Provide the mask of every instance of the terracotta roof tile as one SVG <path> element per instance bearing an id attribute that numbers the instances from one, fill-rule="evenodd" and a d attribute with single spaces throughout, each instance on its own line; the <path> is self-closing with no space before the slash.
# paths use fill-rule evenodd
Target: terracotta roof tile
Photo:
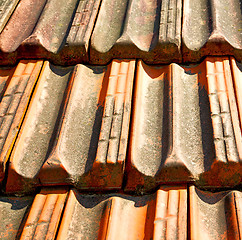
<path id="1" fill-rule="evenodd" d="M 129 128 L 129 122 L 131 107 L 131 101 L 135 62 L 127 60 L 121 61 L 115 60 L 107 67 L 89 67 L 82 65 L 78 65 L 74 68 L 60 68 L 45 62 L 44 66 L 31 102 L 17 142 L 11 156 L 7 187 L 7 191 L 28 191 L 31 185 L 73 184 L 79 188 L 121 188 Z"/>
<path id="2" fill-rule="evenodd" d="M 36 195 L 32 204 L 32 198 L 28 197 L 14 198 L 0 197 L 0 212 L 1 216 L 8 216 L 8 218 L 2 218 L 1 231 L 1 239 L 11 239 L 17 234 L 20 239 L 27 239 L 31 238 L 42 239 L 155 239 L 231 239 L 235 240 L 240 239 L 241 233 L 241 210 L 242 196 L 240 191 L 224 191 L 214 193 L 200 190 L 193 186 L 187 188 L 184 184 L 179 186 L 162 186 L 152 194 L 141 196 L 133 196 L 114 193 L 110 194 L 84 194 L 79 192 L 75 189 L 70 190 L 62 188 L 43 188 L 40 193 Z"/>
<path id="3" fill-rule="evenodd" d="M 173 239 L 238 240 L 242 238 L 242 184 L 242 75 L 241 0 L 81 0 L 1 0 L 0 6 L 0 238 L 5 240 L 18 239 Z M 109 64 L 105 66 L 92 66 L 82 64 Z"/>
<path id="4" fill-rule="evenodd" d="M 242 62 L 241 21 L 241 0 L 232 0 L 228 5 L 226 0 L 216 0 L 208 2 L 207 0 L 161 0 L 151 0 L 147 2 L 140 0 L 89 0 L 80 1 L 76 0 L 42 0 L 38 1 L 30 0 L 10 1 L 4 0 L 0 6 L 0 38 L 0 56 L 1 64 L 14 64 L 18 58 L 45 58 L 56 64 L 69 65 L 80 63 L 105 64 L 115 58 L 141 58 L 147 63 L 191 62 L 198 61 L 206 55 L 233 55 L 238 61 Z"/>
<path id="5" fill-rule="evenodd" d="M 16 5 L 18 4 L 19 0 L 2 0 L 0 3 L 0 32 L 2 31 L 8 20 L 15 9 Z"/>
<path id="6" fill-rule="evenodd" d="M 46 1 L 47 0 L 41 0 L 37 2 L 33 0 L 23 0 L 19 2 L 19 3 L 0 36 L 0 47 L 3 52 L 14 52 L 19 46 L 32 32 L 34 28 L 36 23 L 38 20 L 45 5 Z"/>
<path id="7" fill-rule="evenodd" d="M 93 63 L 107 63 L 111 59 L 116 57 L 129 58 L 141 58 L 146 61 L 160 63 L 176 61 L 180 62 L 181 60 L 180 46 L 181 30 L 181 17 L 182 1 L 180 0 L 175 1 L 171 0 L 160 1 L 152 0 L 147 2 L 139 0 L 130 1 L 110 0 L 103 0 L 91 40 L 90 61 Z"/>
<path id="8" fill-rule="evenodd" d="M 242 193 L 238 191 L 230 191 L 215 193 L 211 193 L 202 191 L 198 189 L 193 186 L 189 187 L 190 207 L 190 219 L 191 223 L 190 227 L 191 235 L 191 239 L 212 239 L 216 240 L 223 239 L 241 239 L 242 228 L 241 223 L 241 215 Z"/>
<path id="9" fill-rule="evenodd" d="M 213 187 L 232 186 L 241 183 L 242 172 L 241 163 L 241 146 L 242 142 L 240 118 L 238 113 L 240 101 L 235 96 L 236 83 L 240 77 L 240 71 L 233 59 L 223 58 L 207 58 L 204 62 L 198 65 L 180 66 L 176 64 L 161 67 L 145 65 L 141 60 L 138 64 L 135 89 L 133 115 L 128 158 L 126 190 L 130 190 L 155 187 L 158 183 L 196 181 L 200 186 Z"/>
<path id="10" fill-rule="evenodd" d="M 0 238 L 3 240 L 18 239 L 16 238 L 20 236 L 24 222 L 26 219 L 26 214 L 32 203 L 34 197 L 0 197 L 0 223 L 1 221 L 0 228 Z"/>
<path id="11" fill-rule="evenodd" d="M 199 61 L 203 56 L 214 55 L 234 55 L 238 61 L 242 61 L 242 39 L 241 22 L 242 18 L 241 11 L 241 0 L 233 0 L 228 3 L 226 0 L 215 0 L 211 1 L 203 0 L 185 0 L 183 10 L 183 25 L 182 29 L 183 49 L 183 58 L 186 62 L 191 61 Z"/>
<path id="12" fill-rule="evenodd" d="M 64 206 L 66 199 L 68 191 L 64 189 L 58 189 L 53 190 L 47 189 L 43 189 L 40 193 L 36 195 L 30 210 L 26 221 L 22 231 L 20 239 L 54 239 L 57 231 L 58 226 Z"/>
<path id="13" fill-rule="evenodd" d="M 140 60 L 137 67 L 136 80 L 130 140 L 126 169 L 125 190 L 130 191 L 149 191 L 162 183 L 172 183 L 195 182 L 198 186 L 218 188 L 225 187 L 232 187 L 241 183 L 241 152 L 242 148 L 240 106 L 240 99 L 238 95 L 241 74 L 240 65 L 233 58 L 221 57 L 209 58 L 199 65 L 180 66 L 175 64 L 160 67 L 144 65 Z M 81 189 L 120 189 L 122 185 L 129 129 L 132 91 L 135 67 L 135 61 L 125 60 L 114 60 L 108 67 L 89 67 L 82 65 L 66 68 L 58 67 L 45 62 L 24 122 L 10 159 L 6 191 L 11 192 L 19 191 L 26 192 L 30 191 L 36 186 L 72 184 Z M 21 123 L 32 88 L 38 76 L 42 62 L 35 67 L 35 62 L 30 62 L 26 71 L 32 74 L 32 83 L 27 93 L 28 98 L 22 100 L 23 107 L 17 104 L 21 98 L 16 98 L 17 103 L 4 106 L 11 95 L 9 91 L 13 91 L 10 83 L 1 102 L 2 108 L 15 113 L 16 106 L 20 107 L 21 115 L 17 115 L 16 125 Z M 5 147 L 2 152 L 2 180 L 4 175 L 4 169 L 17 133 L 15 125 L 4 125 L 4 129 L 14 128 L 14 134 L 8 141 L 2 140 Z M 25 66 L 22 62 L 17 69 L 24 71 Z M 17 76 L 12 84 L 20 80 Z M 7 113 L 8 118 L 13 116 Z"/>
<path id="14" fill-rule="evenodd" d="M 69 66 L 72 62 L 88 61 L 87 49 L 90 36 L 97 13 L 100 0 L 84 1 L 70 0 L 66 1 L 54 0 L 49 1 L 43 0 L 39 1 L 29 0 L 21 0 L 6 26 L 0 35 L 0 48 L 2 52 L 0 59 L 1 59 L 2 64 L 15 62 L 17 58 L 48 58 L 60 64 L 68 63 Z M 58 11 L 61 7 L 63 11 Z"/>
<path id="15" fill-rule="evenodd" d="M 182 187 L 176 188 L 164 188 L 159 189 L 156 194 L 139 197 L 134 197 L 118 194 L 112 195 L 92 196 L 78 194 L 77 191 L 71 190 L 67 203 L 58 235 L 57 239 L 114 239 L 159 239 L 163 238 L 174 239 L 186 239 L 187 233 L 187 189 Z"/>
<path id="16" fill-rule="evenodd" d="M 0 69 L 1 92 L 0 113 L 0 147 L 1 151 L 0 158 L 0 181 L 2 181 L 4 176 L 5 167 L 15 139 L 17 135 L 22 121 L 25 113 L 35 84 L 39 75 L 42 65 L 42 61 L 22 61 L 14 68 Z"/>

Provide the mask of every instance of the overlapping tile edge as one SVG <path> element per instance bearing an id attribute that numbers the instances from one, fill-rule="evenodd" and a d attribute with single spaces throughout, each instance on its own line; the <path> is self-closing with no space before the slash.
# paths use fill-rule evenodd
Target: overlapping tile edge
<path id="1" fill-rule="evenodd" d="M 36 195 L 34 199 L 29 197 L 0 197 L 0 215 L 5 213 L 9 218 L 0 218 L 3 220 L 0 226 L 1 232 L 1 239 L 5 239 L 14 238 L 17 234 L 19 239 L 26 239 L 33 238 L 40 239 L 48 237 L 50 239 L 76 239 L 81 238 L 104 239 L 151 239 L 170 238 L 182 240 L 188 239 L 231 239 L 235 240 L 240 239 L 241 233 L 241 215 L 242 193 L 238 191 L 233 190 L 214 193 L 202 191 L 193 186 L 179 185 L 181 186 L 162 186 L 152 194 L 141 196 L 131 196 L 123 194 L 84 194 L 74 189 L 62 188 L 44 188 Z"/>
<path id="2" fill-rule="evenodd" d="M 63 65 L 73 65 L 78 63 L 105 64 L 116 58 L 141 58 L 147 63 L 158 64 L 176 62 L 196 62 L 209 55 L 232 55 L 240 62 L 242 61 L 241 2 L 240 0 L 234 0 L 229 4 L 224 0 L 214 0 L 210 1 L 204 0 L 151 0 L 147 2 L 139 0 L 96 0 L 86 1 L 70 0 L 66 1 L 62 0 L 40 0 L 36 5 L 34 0 L 4 0 L 2 7 L 4 14 L 0 14 L 0 48 L 1 52 L 0 56 L 1 64 L 14 64 L 18 59 L 27 58 L 45 58 L 56 64 Z M 58 12 L 61 7 L 64 11 Z M 226 15 L 226 21 L 223 20 Z"/>
<path id="3" fill-rule="evenodd" d="M 46 61 L 44 65 L 25 119 L 11 156 L 7 181 L 7 192 L 30 191 L 32 187 L 40 185 L 59 185 L 72 184 L 79 188 L 86 189 L 120 189 L 122 184 L 128 137 L 131 108 L 131 99 L 135 64 L 135 60 L 114 60 L 108 67 L 95 67 L 80 65 L 68 68 L 62 68 L 51 65 Z"/>
<path id="4" fill-rule="evenodd" d="M 43 61 L 26 61 L 22 60 L 17 66 L 13 68 L 3 69 L 0 70 L 1 86 L 0 119 L 1 119 L 0 142 L 1 149 L 0 158 L 0 181 L 3 180 L 7 162 L 11 151 L 12 146 L 13 146 L 26 111 L 27 110 L 27 106 L 30 100 L 32 92 L 39 75 L 42 65 Z"/>
<path id="5" fill-rule="evenodd" d="M 141 58 L 145 61 L 155 63 L 169 63 L 173 61 L 177 62 L 181 62 L 180 42 L 181 29 L 182 1 L 180 0 L 173 1 L 173 0 L 158 1 L 154 0 L 147 2 L 137 0 L 131 1 L 127 0 L 123 1 L 115 0 L 116 1 L 104 0 L 102 2 L 96 24 L 91 38 L 90 55 L 90 62 L 97 64 L 101 64 L 109 62 L 113 58 L 117 57 L 128 58 Z M 115 14 L 109 14 L 111 10 Z"/>
<path id="6" fill-rule="evenodd" d="M 241 80 L 241 74 L 240 65 L 235 63 L 233 58 L 220 57 L 214 58 L 208 57 L 201 64 L 185 66 L 174 64 L 160 67 L 145 65 L 141 60 L 138 64 L 134 100 L 133 116 L 131 127 L 130 142 L 126 166 L 127 175 L 126 190 L 149 189 L 163 183 L 195 181 L 199 186 L 214 187 L 227 187 L 241 184 L 242 174 L 241 148 L 242 144 L 241 129 L 241 115 L 239 107 L 241 100 L 236 86 Z"/>
<path id="7" fill-rule="evenodd" d="M 242 193 L 234 190 L 212 193 L 200 190 L 194 186 L 183 186 L 181 182 L 195 182 L 199 186 L 210 188 L 233 187 L 241 182 L 241 97 L 241 66 L 232 58 L 227 58 L 206 59 L 206 80 L 191 85 L 199 91 L 199 106 L 205 113 L 212 112 L 207 119 L 214 134 L 208 133 L 212 147 L 213 160 L 204 159 L 198 168 L 191 166 L 186 158 L 179 157 L 187 151 L 179 144 L 171 147 L 171 157 L 155 172 L 151 165 L 143 177 L 142 162 L 138 170 L 138 177 L 132 179 L 131 158 L 125 163 L 126 158 L 122 153 L 126 152 L 130 112 L 121 111 L 120 102 L 131 102 L 132 94 L 124 97 L 121 91 L 112 91 L 116 84 L 121 89 L 125 86 L 111 75 L 111 86 L 105 86 L 107 94 L 100 111 L 96 116 L 100 116 L 97 143 L 97 155 L 90 164 L 86 164 L 85 172 L 97 166 L 98 180 L 102 175 L 107 178 L 99 184 L 105 188 L 97 188 L 95 178 L 89 177 L 87 185 L 62 164 L 63 156 L 62 152 L 63 140 L 68 134 L 68 118 L 71 114 L 70 97 L 78 94 L 72 94 L 73 80 L 78 67 L 71 67 L 67 70 L 48 64 L 51 71 L 69 75 L 68 82 L 58 104 L 60 110 L 55 117 L 58 123 L 52 128 L 59 134 L 52 134 L 45 161 L 36 181 L 27 177 L 20 181 L 11 189 L 14 183 L 14 179 L 9 182 L 8 193 L 27 192 L 39 185 L 55 185 L 51 188 L 43 188 L 33 201 L 33 197 L 0 197 L 0 239 L 54 238 L 59 239 L 94 238 L 101 239 L 161 239 L 241 239 L 242 233 L 241 221 Z M 184 0 L 182 34 L 176 39 L 169 39 L 168 57 L 165 57 L 160 42 L 155 46 L 156 36 L 151 40 L 150 36 L 140 34 L 142 28 L 152 22 L 154 6 L 145 6 L 147 15 L 137 18 L 137 8 L 143 4 L 138 0 L 127 0 L 126 16 L 120 36 L 114 43 L 112 48 L 105 53 L 97 51 L 93 39 L 89 41 L 94 26 L 85 25 L 81 31 L 78 21 L 82 18 L 81 23 L 95 20 L 97 10 L 90 0 L 88 6 L 82 0 L 78 6 L 76 1 L 68 2 L 70 12 L 76 2 L 76 14 L 72 15 L 73 23 L 67 38 L 61 44 L 55 40 L 40 32 L 45 24 L 44 16 L 39 17 L 42 22 L 37 24 L 35 31 L 23 41 L 15 52 L 1 53 L 1 64 L 11 64 L 22 58 L 46 58 L 55 63 L 73 65 L 80 62 L 85 63 L 105 64 L 115 56 L 125 58 L 142 58 L 146 63 L 195 62 L 208 55 L 231 55 L 241 62 L 241 35 L 239 23 L 242 16 L 238 14 L 242 1 L 234 0 L 227 6 L 225 0 L 200 1 Z M 5 148 L 0 158 L 1 168 L 4 170 L 24 116 L 37 79 L 38 69 L 42 68 L 42 61 L 35 61 L 34 72 L 29 65 L 23 74 L 13 74 L 13 70 L 0 70 L 0 97 L 4 100 L 0 107 L 4 127 L 8 118 L 14 117 L 13 126 L 7 126 L 10 130 L 6 139 Z M 185 99 L 189 94 L 194 101 L 197 93 L 190 89 L 193 74 L 197 74 L 193 67 L 179 66 L 173 63 L 163 73 L 169 80 L 169 84 L 165 83 L 161 92 L 158 86 L 151 97 L 154 101 L 158 90 L 167 101 L 163 103 L 163 108 L 158 110 L 159 114 L 163 111 L 172 123 L 179 123 L 172 127 L 180 131 L 172 131 L 164 118 L 160 123 L 168 129 L 168 141 L 167 145 L 177 137 L 176 132 L 182 133 L 187 130 L 185 112 L 179 103 L 179 99 Z M 172 19 L 175 3 L 180 1 L 153 1 L 164 10 L 162 19 L 167 17 L 167 25 L 173 25 Z M 9 11 L 0 11 L 0 25 L 4 26 L 19 1 L 3 0 L 0 9 L 9 9 Z M 126 191 L 137 191 L 141 193 L 159 188 L 155 193 L 144 196 L 124 195 L 121 188 L 124 166 L 126 166 L 124 187 Z M 57 185 L 70 184 L 80 189 L 95 190 L 105 190 L 104 195 L 88 195 L 66 187 L 57 187 Z M 115 183 L 108 175 L 110 170 L 105 166 L 118 164 L 119 180 Z M 179 174 L 184 178 L 177 181 L 180 187 L 163 186 L 162 183 L 175 184 L 171 177 Z M 12 91 L 10 77 L 23 79 L 22 84 Z M 60 36 L 54 32 L 63 32 L 65 24 L 58 28 L 51 28 L 49 36 Z M 50 8 L 42 15 L 49 16 L 57 4 L 48 0 Z M 154 74 L 154 68 L 143 64 L 150 76 Z M 23 86 L 28 78 L 33 78 L 26 91 Z M 120 194 L 110 194 L 109 189 L 119 189 Z M 120 132 L 120 115 L 124 119 L 122 126 L 125 130 Z M 179 6 L 176 10 L 177 23 L 179 29 Z M 0 140 L 6 137 L 7 130 L 3 129 Z M 221 21 L 226 12 L 227 20 L 224 26 Z M 158 147 L 159 138 L 150 142 Z M 198 117 L 196 107 L 194 113 L 187 115 Z M 120 70 L 118 77 L 125 75 L 125 71 Z M 177 54 L 170 58 L 172 48 Z M 144 26 L 138 23 L 150 19 Z M 207 105 L 200 106 L 205 97 Z M 196 12 L 198 4 L 203 11 Z M 138 34 L 131 37 L 134 28 Z M 118 138 L 122 145 L 118 151 Z M 47 130 L 43 127 L 40 131 L 45 134 Z M 168 36 L 170 33 L 173 28 L 167 28 Z M 86 54 L 90 48 L 91 58 Z M 8 86 L 10 91 L 3 96 Z M 186 90 L 179 94 L 180 87 Z M 108 130 L 112 133 L 108 139 L 107 135 Z M 161 21 L 164 31 L 166 23 Z M 4 184 L 10 179 L 5 176 Z M 136 128 L 132 126 L 131 136 Z M 185 16 L 185 11 L 193 14 Z M 111 2 L 103 0 L 104 5 Z M 119 99 L 114 104 L 112 99 Z M 151 125 L 156 122 L 151 118 Z M 205 90 L 200 92 L 201 85 Z M 100 166 L 104 166 L 104 170 L 100 170 Z M 184 87 L 185 82 L 189 87 Z M 113 115 L 112 108 L 116 111 Z M 185 120 L 180 123 L 179 119 Z M 41 100 L 46 97 L 42 95 Z"/>
<path id="8" fill-rule="evenodd" d="M 1 54 L 0 56 L 1 64 L 14 64 L 17 59 L 28 58 L 42 58 L 49 59 L 53 62 L 64 65 L 72 65 L 81 62 L 88 62 L 88 44 L 101 0 L 87 0 L 83 1 L 73 0 L 64 1 L 54 0 L 49 1 L 43 0 L 37 2 L 34 0 L 20 0 L 16 8 L 0 35 L 0 44 Z M 57 11 L 62 8 L 64 11 Z M 6 21 L 4 21 L 1 26 L 3 26 Z M 10 2 L 9 0 L 5 0 L 6 2 Z"/>
<path id="9" fill-rule="evenodd" d="M 230 1 L 230 5 L 226 0 L 214 0 L 210 1 L 204 0 L 184 0 L 182 39 L 183 53 L 182 52 L 184 62 L 198 62 L 203 56 L 216 55 L 231 55 L 241 62 L 242 58 L 241 52 L 242 42 L 241 22 L 242 18 L 241 11 L 241 0 L 236 0 Z"/>
<path id="10" fill-rule="evenodd" d="M 97 67 L 78 65 L 66 68 L 55 66 L 46 61 L 40 73 L 42 61 L 21 62 L 13 76 L 16 83 L 21 78 L 22 88 L 9 84 L 2 101 L 0 111 L 8 117 L 18 116 L 13 125 L 8 127 L 13 136 L 5 144 L 5 149 L 1 154 L 1 175 L 3 180 L 6 163 L 9 158 L 8 174 L 5 178 L 7 192 L 30 192 L 38 186 L 59 185 L 73 185 L 79 189 L 105 190 L 121 189 L 124 182 L 125 191 L 149 191 L 161 184 L 191 182 L 195 182 L 199 187 L 212 188 L 232 187 L 241 184 L 241 101 L 239 97 L 239 91 L 241 87 L 241 67 L 233 58 L 219 57 L 215 58 L 209 57 L 202 64 L 185 66 L 174 64 L 163 66 L 148 66 L 139 60 L 135 76 L 135 60 L 114 60 L 110 65 Z M 31 95 L 33 86 L 38 81 L 19 134 L 12 152 L 12 147 Z M 11 95 L 7 89 L 11 89 L 13 96 L 20 94 L 21 105 L 7 101 Z M 131 130 L 129 135 L 129 126 L 131 110 L 132 89 L 135 81 Z M 21 97 L 25 85 L 23 79 L 28 82 L 28 91 Z M 130 137 L 130 140 L 126 159 L 127 144 Z M 17 116 L 15 105 L 20 109 Z M 7 129 L 4 124 L 2 130 Z"/>

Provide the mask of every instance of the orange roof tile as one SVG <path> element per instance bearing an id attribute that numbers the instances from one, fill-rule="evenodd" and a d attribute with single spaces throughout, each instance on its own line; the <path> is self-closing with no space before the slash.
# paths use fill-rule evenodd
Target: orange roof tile
<path id="1" fill-rule="evenodd" d="M 196 62 L 209 55 L 233 55 L 238 61 L 242 62 L 241 19 L 241 0 L 230 0 L 229 5 L 226 0 L 216 0 L 212 1 L 202 0 L 161 0 L 151 0 L 147 2 L 142 0 L 80 0 L 41 0 L 37 1 L 31 0 L 3 0 L 0 6 L 0 39 L 0 58 L 1 64 L 14 64 L 18 59 L 27 58 L 45 58 L 56 64 L 69 65 L 80 63 L 105 64 L 116 58 L 141 58 L 147 63 L 156 64 L 188 62 Z"/>
<path id="2" fill-rule="evenodd" d="M 42 61 L 21 61 L 16 68 L 4 69 L 0 70 L 1 85 L 2 93 L 1 91 L 0 114 L 0 119 L 1 123 L 0 132 L 0 147 L 1 151 L 0 158 L 0 181 L 3 181 L 4 173 L 10 152 L 16 138 L 22 121 L 24 116 L 35 84 L 39 75 L 42 65 Z"/>
<path id="3" fill-rule="evenodd" d="M 181 66 L 174 64 L 159 67 L 146 65 L 140 61 L 137 70 L 134 98 L 134 105 L 127 165 L 126 169 L 127 181 L 126 190 L 153 188 L 162 183 L 187 182 L 196 181 L 198 185 L 209 187 L 222 187 L 234 186 L 241 183 L 242 175 L 242 160 L 241 149 L 242 143 L 240 119 L 238 113 L 240 101 L 236 101 L 235 92 L 239 70 L 234 59 L 224 58 L 209 58 L 205 59 L 200 65 Z"/>
<path id="4" fill-rule="evenodd" d="M 190 239 L 228 239 L 238 240 L 242 238 L 242 195 L 241 191 L 242 165 L 242 64 L 241 12 L 242 0 L 148 0 L 1 0 L 0 5 L 0 66 L 18 63 L 14 66 L 0 67 L 0 238 L 5 240 L 16 239 Z M 105 66 L 92 66 L 82 64 L 108 64 Z"/>
<path id="5" fill-rule="evenodd" d="M 59 68 L 45 62 L 24 122 L 10 159 L 7 187 L 7 192 L 24 191 L 30 191 L 31 185 L 74 184 L 77 188 L 88 189 L 114 189 L 121 188 L 122 183 L 127 144 L 131 106 L 131 101 L 135 62 L 126 60 L 115 60 L 107 67 L 87 67 L 83 65 L 78 65 L 74 68 Z"/>
<path id="6" fill-rule="evenodd" d="M 184 185 L 177 186 L 162 186 L 152 194 L 141 196 L 133 196 L 122 194 L 83 194 L 74 189 L 70 190 L 62 188 L 43 188 L 40 193 L 35 196 L 33 203 L 31 197 L 12 198 L 0 197 L 1 232 L 1 239 L 12 239 L 17 235 L 19 239 L 27 239 L 31 238 L 40 239 L 155 239 L 177 239 L 181 240 L 190 239 L 231 239 L 235 240 L 240 239 L 241 231 L 241 192 L 237 191 L 224 191 L 215 193 L 202 191 L 194 186 L 187 187 Z M 7 218 L 2 216 L 3 213 Z"/>

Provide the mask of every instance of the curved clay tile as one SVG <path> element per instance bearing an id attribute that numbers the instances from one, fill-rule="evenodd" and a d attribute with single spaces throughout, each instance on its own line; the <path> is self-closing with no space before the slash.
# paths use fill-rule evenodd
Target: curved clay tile
<path id="1" fill-rule="evenodd" d="M 120 189 L 122 184 L 128 137 L 132 90 L 134 74 L 135 61 L 123 60 L 115 60 L 107 67 L 89 67 L 82 65 L 77 65 L 76 67 L 64 68 L 57 67 L 46 62 L 44 66 L 25 119 L 21 133 L 16 143 L 10 163 L 7 191 L 29 191 L 33 185 L 73 184 L 82 189 Z"/>
<path id="2" fill-rule="evenodd" d="M 213 0 L 209 1 L 205 0 L 185 0 L 183 10 L 182 40 L 183 48 L 183 58 L 185 62 L 191 62 L 199 61 L 202 57 L 210 55 L 234 55 L 238 61 L 242 61 L 242 41 L 241 22 L 242 18 L 241 11 L 241 0 L 235 0 L 229 1 L 223 0 Z"/>

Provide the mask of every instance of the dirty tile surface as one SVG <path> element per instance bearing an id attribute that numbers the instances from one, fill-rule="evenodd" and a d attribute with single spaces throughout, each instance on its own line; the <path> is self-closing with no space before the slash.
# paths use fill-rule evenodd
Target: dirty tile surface
<path id="1" fill-rule="evenodd" d="M 242 236 L 242 97 L 242 65 L 241 0 L 38 0 L 1 0 L 0 5 L 0 239 L 8 240 L 17 239 L 126 239 L 227 240 L 240 240 Z"/>
<path id="2" fill-rule="evenodd" d="M 241 215 L 242 193 L 238 191 L 229 191 L 214 193 L 201 191 L 193 186 L 189 187 L 190 211 L 190 219 L 191 239 L 241 239 Z"/>
<path id="3" fill-rule="evenodd" d="M 3 120 L 7 116 L 17 120 L 2 122 L 4 134 L 2 156 L 2 174 L 0 210 L 3 222 L 2 239 L 27 239 L 31 238 L 68 239 L 88 238 L 99 239 L 204 239 L 240 239 L 241 233 L 241 168 L 241 64 L 231 57 L 208 57 L 200 64 L 179 65 L 175 63 L 167 65 L 148 65 L 140 60 L 114 60 L 107 66 L 91 66 L 79 64 L 71 67 L 60 67 L 45 61 L 22 61 L 15 67 L 1 69 L 1 97 L 0 108 L 3 113 Z M 29 195 L 17 198 L 16 194 Z M 15 130 L 9 139 L 12 127 Z M 14 203 L 21 206 L 12 207 Z M 15 116 L 19 110 L 19 117 Z M 111 193 L 114 189 L 118 193 Z"/>
<path id="4" fill-rule="evenodd" d="M 22 61 L 14 68 L 0 68 L 0 89 L 1 93 L 0 98 L 0 147 L 1 151 L 0 156 L 0 182 L 4 178 L 6 166 L 11 149 L 14 143 L 14 141 L 19 131 L 20 126 L 27 108 L 34 86 L 38 78 L 42 65 L 42 61 Z"/>
<path id="5" fill-rule="evenodd" d="M 114 57 L 133 58 L 141 58 L 148 62 L 164 63 L 173 61 L 177 62 L 181 61 L 180 45 L 181 39 L 181 20 L 182 0 L 165 0 L 161 1 L 153 0 L 149 1 L 135 0 L 131 1 L 127 0 L 123 1 L 117 0 L 104 0 L 101 5 L 96 24 L 91 38 L 90 61 L 93 63 L 106 63 Z"/>
<path id="6" fill-rule="evenodd" d="M 24 122 L 10 160 L 7 191 L 29 191 L 30 185 L 74 184 L 76 187 L 84 189 L 90 188 L 98 189 L 102 188 L 110 189 L 121 188 L 126 155 L 131 107 L 132 90 L 134 75 L 135 61 L 122 61 L 116 60 L 106 67 L 92 67 L 81 65 L 68 68 L 60 68 L 45 62 Z"/>
<path id="7" fill-rule="evenodd" d="M 0 197 L 0 222 L 1 220 L 0 229 L 0 238 L 4 240 L 17 239 L 20 237 L 20 234 L 22 230 L 24 222 L 28 213 L 30 207 L 31 207 L 33 200 L 34 197 L 9 197 L 3 196 L 5 197 Z"/>
<path id="8" fill-rule="evenodd" d="M 203 57 L 209 55 L 234 55 L 240 63 L 242 59 L 242 38 L 241 23 L 242 17 L 241 12 L 242 4 L 241 0 L 233 0 L 228 3 L 226 0 L 215 0 L 211 1 L 203 0 L 185 0 L 183 7 L 183 22 L 182 31 L 183 59 L 185 62 L 198 61 Z"/>
<path id="9" fill-rule="evenodd" d="M 215 0 L 211 1 L 203 0 L 151 0 L 147 1 L 141 0 L 51 0 L 17 0 L 11 1 L 5 0 L 0 2 L 0 57 L 1 65 L 14 64 L 18 59 L 27 58 L 45 58 L 53 63 L 65 66 L 79 63 L 100 64 L 107 64 L 114 58 L 142 58 L 146 63 L 157 64 L 191 62 L 201 61 L 203 57 L 210 55 L 233 55 L 237 61 L 242 62 L 241 0 L 231 0 L 228 5 L 227 0 Z"/>
<path id="10" fill-rule="evenodd" d="M 0 3 L 0 32 L 2 31 L 10 17 L 13 12 L 19 1 L 20 0 L 2 0 Z"/>
<path id="11" fill-rule="evenodd" d="M 88 196 L 82 195 L 77 192 L 72 190 L 69 196 L 57 239 L 117 239 L 161 239 L 166 237 L 169 239 L 186 239 L 187 235 L 187 189 L 182 188 L 162 188 L 154 194 L 140 197 L 132 197 L 127 195 L 115 194 L 116 195 Z"/>
<path id="12" fill-rule="evenodd" d="M 88 194 L 79 192 L 75 189 L 68 190 L 68 188 L 43 188 L 40 192 L 35 195 L 34 199 L 30 197 L 0 197 L 0 211 L 2 223 L 1 228 L 1 239 L 13 239 L 15 235 L 19 239 L 112 239 L 176 239 L 180 240 L 191 239 L 228 239 L 239 240 L 241 232 L 241 212 L 242 196 L 240 191 L 220 191 L 215 193 L 200 190 L 192 185 L 168 186 L 164 185 L 151 194 L 140 196 L 133 196 L 119 193 L 97 194 L 91 193 Z M 3 218 L 7 214 L 9 218 Z"/>
<path id="13" fill-rule="evenodd" d="M 98 10 L 100 0 L 83 1 L 73 0 L 64 1 L 62 0 L 42 0 L 38 1 L 32 0 L 21 0 L 14 11 L 9 19 L 4 28 L 3 27 L 7 12 L 1 17 L 2 25 L 0 20 L 0 30 L 3 29 L 0 35 L 0 46 L 1 54 L 0 59 L 2 63 L 14 63 L 17 59 L 26 58 L 46 58 L 50 59 L 54 62 L 62 65 L 67 64 L 69 65 L 80 61 L 84 62 L 88 62 L 88 47 L 89 41 Z M 13 3 L 8 3 L 9 13 L 13 7 Z M 62 12 L 58 10 L 62 8 Z"/>
<path id="14" fill-rule="evenodd" d="M 161 67 L 145 65 L 142 61 L 138 62 L 134 99 L 134 105 L 127 164 L 126 168 L 127 172 L 127 190 L 143 188 L 153 188 L 158 184 L 168 182 L 185 182 L 194 181 L 201 186 L 226 187 L 240 184 L 242 175 L 241 163 L 241 148 L 242 144 L 241 129 L 241 119 L 239 113 L 240 101 L 236 94 L 236 82 L 241 81 L 239 66 L 232 58 L 206 58 L 201 64 L 185 66 L 174 64 Z"/>
<path id="15" fill-rule="evenodd" d="M 148 192 L 155 189 L 159 184 L 192 182 L 201 187 L 210 188 L 234 187 L 240 185 L 242 174 L 241 165 L 242 148 L 241 125 L 241 101 L 239 95 L 241 79 L 241 66 L 234 58 L 222 57 L 207 57 L 202 63 L 186 65 L 173 64 L 160 66 L 147 65 L 141 61 L 129 60 L 115 60 L 107 66 L 87 66 L 79 64 L 72 67 L 58 67 L 46 61 L 40 71 L 41 62 L 20 63 L 22 71 L 28 66 L 23 79 L 33 79 L 26 96 L 33 94 L 30 102 L 27 97 L 23 101 L 23 107 L 16 105 L 22 110 L 21 115 L 17 115 L 17 125 L 10 125 L 5 132 L 9 134 L 8 129 L 13 128 L 14 135 L 9 140 L 1 139 L 5 147 L 2 152 L 2 180 L 4 179 L 6 164 L 8 165 L 5 190 L 9 193 L 20 192 L 31 192 L 39 186 L 62 185 L 73 185 L 79 189 L 105 190 L 124 189 L 130 192 Z M 11 96 L 8 89 L 12 89 L 9 84 L 0 106 L 15 111 L 15 104 L 5 105 Z M 16 90 L 18 105 L 23 90 Z M 8 112 L 2 117 L 8 120 L 13 115 Z M 12 69 L 16 81 L 20 79 Z M 31 87 L 37 81 L 34 92 Z M 16 127 L 23 123 L 19 132 Z M 26 115 L 23 122 L 23 115 L 26 111 Z M 4 129 L 8 126 L 3 122 Z M 6 84 L 3 79 L 3 89 Z M 26 106 L 29 102 L 27 113 Z"/>

